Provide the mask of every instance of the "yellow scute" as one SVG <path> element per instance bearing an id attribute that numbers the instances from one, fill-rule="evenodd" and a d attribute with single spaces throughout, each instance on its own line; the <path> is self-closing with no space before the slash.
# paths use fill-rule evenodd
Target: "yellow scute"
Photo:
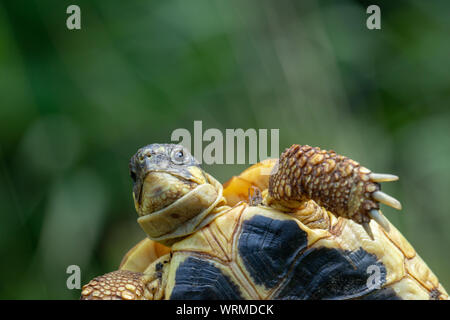
<path id="1" fill-rule="evenodd" d="M 413 258 L 407 260 L 405 264 L 408 271 L 411 275 L 413 277 L 429 290 L 435 289 L 439 286 L 439 282 L 437 278 L 433 273 L 427 266 L 423 260 L 417 255 Z"/>
<path id="2" fill-rule="evenodd" d="M 238 223 L 243 210 L 248 207 L 246 204 L 243 204 L 238 206 L 231 209 L 226 213 L 219 217 L 212 223 L 220 232 L 223 236 L 227 242 L 232 242 L 233 235 Z"/>
<path id="3" fill-rule="evenodd" d="M 410 259 L 414 257 L 416 253 L 414 249 L 410 244 L 397 229 L 390 224 L 391 228 L 389 232 L 390 233 L 386 233 L 387 237 L 402 251 L 406 258 Z"/>
<path id="4" fill-rule="evenodd" d="M 201 230 L 181 241 L 176 243 L 172 247 L 173 253 L 182 251 L 185 252 L 193 252 L 206 254 L 212 257 L 218 258 L 222 260 L 227 260 L 227 257 L 219 245 L 214 239 L 211 234 L 209 228 L 205 228 Z"/>
<path id="5" fill-rule="evenodd" d="M 128 252 L 124 257 L 118 269 L 131 271 L 136 272 L 142 272 L 155 260 L 161 256 L 170 252 L 170 248 L 167 247 L 153 241 L 148 238 L 141 241 L 132 248 Z"/>
<path id="6" fill-rule="evenodd" d="M 413 279 L 408 276 L 399 281 L 395 283 L 390 286 L 395 292 L 400 297 L 405 300 L 429 300 L 429 292 L 427 291 L 421 286 Z"/>

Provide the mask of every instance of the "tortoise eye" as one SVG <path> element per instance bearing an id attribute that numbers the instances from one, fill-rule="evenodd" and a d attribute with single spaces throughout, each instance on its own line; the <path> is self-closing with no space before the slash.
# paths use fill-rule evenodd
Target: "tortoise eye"
<path id="1" fill-rule="evenodd" d="M 187 154 L 182 150 L 184 149 L 178 148 L 180 149 L 175 149 L 172 154 L 172 162 L 179 165 L 186 163 L 187 159 Z"/>

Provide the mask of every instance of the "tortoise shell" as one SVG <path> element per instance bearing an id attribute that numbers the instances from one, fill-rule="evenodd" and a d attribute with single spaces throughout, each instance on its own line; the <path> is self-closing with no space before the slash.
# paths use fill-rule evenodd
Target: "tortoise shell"
<path id="1" fill-rule="evenodd" d="M 250 206 L 247 202 L 249 187 L 267 188 L 267 175 L 261 175 L 260 171 L 275 164 L 269 160 L 248 169 L 225 184 L 224 194 L 230 204 L 236 204 L 228 213 L 219 217 L 206 227 L 172 247 L 172 257 L 167 278 L 166 298 L 175 299 L 400 299 L 443 299 L 449 297 L 435 276 L 408 242 L 392 224 L 388 233 L 374 221 L 370 223 L 375 240 L 374 242 L 360 225 L 350 219 L 338 218 L 326 211 L 329 220 L 319 227 L 311 221 L 301 222 L 311 212 L 308 206 L 289 215 L 265 206 Z"/>
<path id="2" fill-rule="evenodd" d="M 442 299 L 448 299 L 448 294 L 430 269 L 396 228 L 386 220 L 389 228 L 382 226 L 372 219 L 369 223 L 371 235 L 362 224 L 354 220 L 334 214 L 313 200 L 306 201 L 296 208 L 289 211 L 261 201 L 263 197 L 257 192 L 251 194 L 249 190 L 259 190 L 266 199 L 270 174 L 277 160 L 270 159 L 252 166 L 224 184 L 223 195 L 231 208 L 192 234 L 172 244 L 170 248 L 147 238 L 131 249 L 123 259 L 119 270 L 94 279 L 83 287 L 82 298 L 120 299 Z"/>

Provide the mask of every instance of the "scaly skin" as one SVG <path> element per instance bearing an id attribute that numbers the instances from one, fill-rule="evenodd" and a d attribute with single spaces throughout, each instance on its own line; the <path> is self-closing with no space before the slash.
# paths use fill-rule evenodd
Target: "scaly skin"
<path id="1" fill-rule="evenodd" d="M 90 300 L 138 300 L 145 299 L 146 288 L 143 281 L 142 282 L 143 273 L 127 271 L 125 270 L 119 270 L 95 278 L 83 287 L 81 294 L 83 299 Z"/>
<path id="2" fill-rule="evenodd" d="M 333 151 L 328 151 L 308 146 L 293 145 L 282 154 L 279 161 L 279 166 L 271 176 L 269 184 L 269 193 L 274 199 L 288 201 L 297 200 L 302 202 L 311 199 L 335 214 L 355 221 L 361 224 L 370 221 L 369 211 L 379 209 L 379 203 L 372 198 L 373 193 L 380 190 L 380 184 L 370 180 L 371 171 L 363 167 L 359 163 L 344 156 L 338 155 Z"/>

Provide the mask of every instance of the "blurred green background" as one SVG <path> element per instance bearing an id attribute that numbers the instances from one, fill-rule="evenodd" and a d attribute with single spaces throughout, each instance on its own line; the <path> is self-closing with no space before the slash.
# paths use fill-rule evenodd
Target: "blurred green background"
<path id="1" fill-rule="evenodd" d="M 450 200 L 450 84 L 449 59 L 450 1 L 440 1 L 202 1 L 80 1 L 13 0 L 0 3 L 0 299 L 70 299 L 79 297 L 80 290 L 68 290 L 66 268 L 73 264 L 81 267 L 83 285 L 93 277 L 116 269 L 125 252 L 144 236 L 136 221 L 128 172 L 128 160 L 139 147 L 153 142 L 169 142 L 172 131 L 180 127 L 193 131 L 193 120 L 203 120 L 203 128 L 280 129 L 280 151 L 294 143 L 307 144 L 335 150 L 360 162 L 376 172 L 394 173 L 401 177 L 400 182 L 384 185 L 383 190 L 401 200 L 404 208 L 400 213 L 384 206 L 384 213 L 403 233 L 448 289 L 450 285 Z M 205 169 L 223 183 L 248 165 L 204 165 Z M 71 31 L 66 28 L 66 8 L 71 4 L 80 5 L 83 29 Z M 371 3 L 381 6 L 382 30 L 368 30 L 366 9 Z"/>

